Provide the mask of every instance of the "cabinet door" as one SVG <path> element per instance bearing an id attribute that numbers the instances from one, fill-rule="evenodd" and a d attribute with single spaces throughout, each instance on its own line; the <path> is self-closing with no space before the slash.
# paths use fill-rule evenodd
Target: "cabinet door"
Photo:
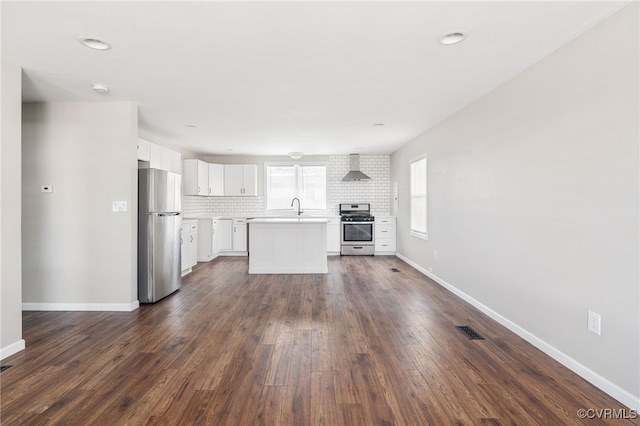
<path id="1" fill-rule="evenodd" d="M 257 165 L 253 164 L 247 164 L 242 166 L 242 195 L 257 196 Z"/>
<path id="2" fill-rule="evenodd" d="M 211 234 L 212 236 L 212 219 L 198 219 L 197 236 L 197 260 L 204 262 L 211 260 L 213 256 L 212 247 Z"/>
<path id="3" fill-rule="evenodd" d="M 217 220 L 213 220 L 213 222 L 211 232 L 211 250 L 214 258 L 215 257 L 217 256 L 219 251 L 218 234 L 219 230 L 218 229 L 218 224 Z"/>
<path id="4" fill-rule="evenodd" d="M 162 171 L 163 161 L 163 147 L 160 146 L 153 143 L 149 143 L 149 156 L 150 168 L 161 169 Z"/>
<path id="5" fill-rule="evenodd" d="M 161 147 L 161 169 L 167 171 L 173 171 L 172 168 L 172 155 L 173 151 L 168 149 L 164 147 Z"/>
<path id="6" fill-rule="evenodd" d="M 247 251 L 247 227 L 246 223 L 237 223 L 239 224 L 234 224 L 233 229 L 233 251 Z"/>
<path id="7" fill-rule="evenodd" d="M 137 156 L 138 160 L 145 161 L 150 161 L 150 143 L 147 141 L 139 138 L 137 144 Z"/>
<path id="8" fill-rule="evenodd" d="M 228 251 L 233 250 L 233 221 L 230 219 L 219 219 L 217 225 L 218 233 L 217 231 L 218 239 L 218 246 L 220 251 Z"/>
<path id="9" fill-rule="evenodd" d="M 224 195 L 229 196 L 242 195 L 242 191 L 243 187 L 242 185 L 243 169 L 242 165 L 228 165 L 224 164 Z"/>
<path id="10" fill-rule="evenodd" d="M 178 152 L 170 150 L 168 150 L 170 154 L 171 161 L 170 162 L 170 171 L 171 171 L 178 174 L 182 174 L 182 155 Z"/>
<path id="11" fill-rule="evenodd" d="M 203 162 L 204 161 L 197 160 L 197 173 L 198 191 L 198 195 L 208 195 L 208 188 L 209 182 L 208 171 L 208 167 L 207 163 Z"/>
<path id="12" fill-rule="evenodd" d="M 188 159 L 183 162 L 184 166 L 183 181 L 183 189 L 184 195 L 208 195 L 208 169 L 207 164 L 199 160 L 193 159 Z"/>
<path id="13" fill-rule="evenodd" d="M 183 271 L 188 268 L 187 264 L 188 250 L 188 246 L 187 242 L 188 238 L 188 233 L 182 232 L 181 235 L 181 271 Z"/>
<path id="14" fill-rule="evenodd" d="M 208 164 L 208 191 L 209 195 L 216 196 L 220 196 L 224 195 L 224 165 L 218 164 Z"/>
<path id="15" fill-rule="evenodd" d="M 187 267 L 190 268 L 197 264 L 197 232 L 191 232 L 188 236 L 188 252 Z"/>

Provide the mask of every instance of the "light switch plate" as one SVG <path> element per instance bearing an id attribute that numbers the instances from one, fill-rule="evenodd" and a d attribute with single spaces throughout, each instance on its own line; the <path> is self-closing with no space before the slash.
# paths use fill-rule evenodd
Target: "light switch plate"
<path id="1" fill-rule="evenodd" d="M 127 202 L 125 201 L 113 201 L 112 208 L 113 212 L 126 212 L 127 210 Z"/>
<path id="2" fill-rule="evenodd" d="M 597 313 L 590 311 L 588 311 L 588 330 L 598 335 L 601 335 L 601 315 Z"/>

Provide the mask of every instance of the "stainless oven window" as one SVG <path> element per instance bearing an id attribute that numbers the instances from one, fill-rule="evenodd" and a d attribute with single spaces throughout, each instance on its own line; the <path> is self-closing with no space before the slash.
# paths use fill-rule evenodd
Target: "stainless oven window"
<path id="1" fill-rule="evenodd" d="M 373 233 L 373 223 L 347 223 L 343 222 L 342 225 L 343 229 L 342 236 L 342 242 L 372 242 L 374 234 Z"/>

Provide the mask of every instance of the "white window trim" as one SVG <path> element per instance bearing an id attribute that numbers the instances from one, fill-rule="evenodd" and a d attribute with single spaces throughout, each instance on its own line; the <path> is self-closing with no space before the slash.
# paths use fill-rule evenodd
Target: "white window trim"
<path id="1" fill-rule="evenodd" d="M 428 157 L 426 153 L 410 160 L 408 169 L 409 175 L 409 235 L 425 240 L 429 239 L 428 235 L 429 231 L 429 219 L 428 221 L 429 213 L 429 190 L 428 185 L 429 181 L 428 176 Z M 411 205 L 412 201 L 412 185 L 411 166 L 415 163 L 424 159 L 426 163 L 426 230 L 427 231 L 423 232 L 412 229 L 411 221 L 412 207 Z"/>
<path id="2" fill-rule="evenodd" d="M 328 176 L 329 166 L 328 162 L 316 161 L 292 161 L 288 162 L 264 162 L 264 194 L 265 198 L 264 203 L 266 213 L 279 213 L 295 211 L 295 206 L 288 209 L 267 209 L 268 201 L 267 199 L 268 195 L 268 166 L 324 166 L 326 170 L 325 177 L 325 186 L 326 192 L 325 196 L 326 202 L 325 209 L 317 209 L 305 208 L 302 206 L 303 211 L 312 212 L 315 214 L 322 214 L 328 212 L 329 190 L 328 183 Z M 298 177 L 296 172 L 296 187 Z"/>

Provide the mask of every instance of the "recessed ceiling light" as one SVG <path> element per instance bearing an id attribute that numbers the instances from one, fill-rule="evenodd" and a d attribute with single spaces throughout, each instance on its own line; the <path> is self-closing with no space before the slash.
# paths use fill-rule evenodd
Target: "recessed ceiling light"
<path id="1" fill-rule="evenodd" d="M 92 85 L 92 89 L 97 93 L 106 94 L 110 92 L 110 88 L 103 84 L 96 83 Z"/>
<path id="2" fill-rule="evenodd" d="M 107 50 L 111 49 L 111 45 L 95 37 L 87 36 L 81 36 L 77 39 L 84 45 L 92 49 L 99 50 Z"/>
<path id="3" fill-rule="evenodd" d="M 443 36 L 439 39 L 439 43 L 445 45 L 451 45 L 459 43 L 464 40 L 466 36 L 464 33 L 460 32 L 452 32 L 454 33 L 450 33 Z"/>
<path id="4" fill-rule="evenodd" d="M 197 128 L 197 126 L 195 125 L 190 124 L 186 124 L 182 127 L 193 129 Z"/>
<path id="5" fill-rule="evenodd" d="M 225 151 L 231 152 L 235 151 L 232 149 L 225 149 Z"/>
<path id="6" fill-rule="evenodd" d="M 384 126 L 384 123 L 374 123 L 373 126 Z"/>

